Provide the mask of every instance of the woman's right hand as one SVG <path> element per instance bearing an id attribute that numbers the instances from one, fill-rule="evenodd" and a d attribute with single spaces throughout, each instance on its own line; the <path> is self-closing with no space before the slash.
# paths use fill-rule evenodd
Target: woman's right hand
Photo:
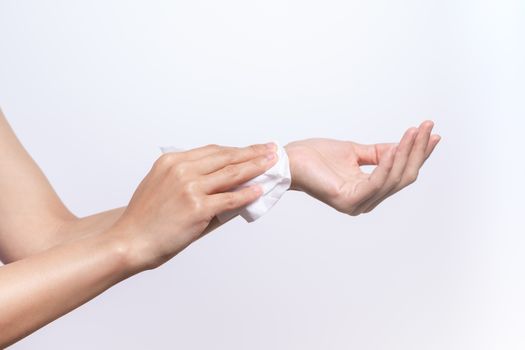
<path id="1" fill-rule="evenodd" d="M 219 213 L 244 206 L 261 196 L 261 190 L 257 185 L 248 187 L 235 191 L 230 191 L 235 187 L 263 173 L 276 163 L 277 157 L 275 143 L 253 145 L 243 148 L 209 145 L 182 152 L 172 152 L 161 155 L 134 193 L 128 206 L 114 226 L 116 235 L 125 241 L 131 265 L 136 269 L 141 270 L 154 268 L 164 263 L 201 236 L 213 217 Z"/>

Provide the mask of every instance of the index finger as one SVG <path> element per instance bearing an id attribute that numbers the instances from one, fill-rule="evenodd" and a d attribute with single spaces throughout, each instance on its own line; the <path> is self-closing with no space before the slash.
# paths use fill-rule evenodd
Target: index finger
<path id="1" fill-rule="evenodd" d="M 205 175 L 212 173 L 232 164 L 242 163 L 268 153 L 275 153 L 276 149 L 275 143 L 269 143 L 267 144 L 258 144 L 240 148 L 233 147 L 231 148 L 226 148 L 193 161 L 193 168 L 198 174 Z"/>

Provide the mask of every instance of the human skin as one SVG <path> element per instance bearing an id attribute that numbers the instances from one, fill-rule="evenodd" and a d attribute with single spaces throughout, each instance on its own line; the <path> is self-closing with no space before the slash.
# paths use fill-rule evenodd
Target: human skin
<path id="1" fill-rule="evenodd" d="M 267 153 L 276 154 L 273 146 L 257 145 L 241 148 L 209 145 L 184 152 L 162 155 L 154 164 L 131 198 L 129 205 L 82 218 L 74 216 L 60 200 L 41 171 L 22 146 L 0 111 L 0 226 L 0 257 L 6 265 L 0 268 L 0 348 L 9 345 L 100 294 L 113 285 L 135 274 L 160 266 L 196 240 L 220 226 L 215 214 L 222 211 L 244 206 L 258 197 L 260 193 L 247 189 L 233 193 L 229 189 L 262 173 L 274 164 L 276 158 L 265 161 Z M 432 123 L 428 121 L 407 131 L 399 143 L 363 145 L 352 142 L 326 139 L 311 139 L 292 142 L 285 146 L 290 162 L 292 177 L 291 190 L 303 191 L 344 213 L 354 215 L 369 211 L 386 198 L 414 181 L 420 168 L 439 140 L 438 135 L 431 135 Z M 372 174 L 362 173 L 359 166 L 366 164 L 378 165 Z"/>
<path id="2" fill-rule="evenodd" d="M 344 141 L 321 138 L 314 138 L 292 142 L 285 147 L 290 159 L 292 178 L 291 189 L 303 191 L 341 212 L 354 216 L 369 212 L 385 199 L 416 181 L 421 168 L 441 139 L 439 135 L 431 133 L 434 125 L 433 121 L 428 120 L 421 123 L 418 128 L 414 127 L 409 128 L 398 143 L 384 143 L 365 145 L 350 141 Z M 361 170 L 361 165 L 378 165 L 371 174 L 366 173 Z"/>
<path id="3" fill-rule="evenodd" d="M 214 217 L 220 212 L 244 206 L 261 195 L 261 188 L 255 185 L 233 192 L 227 191 L 268 170 L 276 161 L 275 144 L 235 148 L 210 145 L 183 152 L 162 155 L 153 165 L 134 193 L 129 204 L 114 223 L 101 234 L 80 235 L 78 239 L 58 244 L 3 266 L 0 270 L 0 347 L 5 347 L 91 299 L 116 283 L 132 275 L 160 266 L 201 236 Z M 2 227 L 2 243 L 8 238 L 18 239 Z M 14 220 L 8 220 L 6 225 L 15 226 Z M 10 180 L 2 179 L 3 186 Z M 11 210 L 7 204 L 1 208 Z M 37 236 L 39 231 L 32 231 Z M 9 194 L 14 195 L 12 188 Z"/>

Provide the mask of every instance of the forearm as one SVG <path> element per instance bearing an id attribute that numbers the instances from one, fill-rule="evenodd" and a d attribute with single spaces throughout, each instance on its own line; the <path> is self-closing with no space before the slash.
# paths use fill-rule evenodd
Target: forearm
<path id="1" fill-rule="evenodd" d="M 24 251 L 19 250 L 15 256 L 8 257 L 4 257 L 4 263 L 11 263 L 42 252 L 55 246 L 73 242 L 85 238 L 103 234 L 115 224 L 127 207 L 119 207 L 84 217 L 59 221 L 56 226 L 56 229 L 51 232 L 46 234 L 45 237 L 39 236 L 41 241 L 30 240 L 24 241 Z M 207 234 L 228 222 L 221 222 L 215 216 L 203 232 L 202 236 Z"/>
<path id="2" fill-rule="evenodd" d="M 160 266 L 197 239 L 221 225 L 217 218 L 218 213 L 239 208 L 252 202 L 260 196 L 262 190 L 257 186 L 251 186 L 235 191 L 223 191 L 239 185 L 269 169 L 275 160 L 271 148 L 266 145 L 253 145 L 243 148 L 226 148 L 215 145 L 209 145 L 175 155 L 164 155 L 155 162 L 147 175 L 138 186 L 126 208 L 120 208 L 81 219 L 65 220 L 53 235 L 55 246 L 0 268 L 0 347 L 10 344 L 93 298 L 116 283 L 138 272 Z M 59 244 L 57 237 L 63 239 Z"/>
<path id="3" fill-rule="evenodd" d="M 113 226 L 125 210 L 127 207 L 120 207 L 82 218 L 68 221 L 64 221 L 60 227 L 54 235 L 52 246 L 72 242 L 81 239 L 102 234 L 106 234 L 107 230 Z M 225 224 L 226 222 L 221 223 L 215 216 L 203 232 L 202 235 L 203 236 L 221 226 Z"/>
<path id="4" fill-rule="evenodd" d="M 4 266 L 0 268 L 0 348 L 7 346 L 35 331 L 39 328 L 88 301 L 120 281 L 140 271 L 128 257 L 129 248 L 119 236 L 119 232 L 110 231 L 100 235 L 96 235 L 54 247 L 46 251 Z"/>
<path id="5" fill-rule="evenodd" d="M 79 239 L 104 233 L 115 224 L 127 207 L 119 207 L 77 219 L 69 220 L 64 220 L 53 236 L 52 243 L 53 246 L 59 244 L 75 241 Z"/>
<path id="6" fill-rule="evenodd" d="M 0 221 L 0 260 L 6 263 L 11 263 L 46 250 L 57 245 L 75 241 L 84 237 L 100 234 L 115 223 L 127 207 L 116 208 L 82 218 L 78 218 L 67 210 L 58 197 L 40 169 L 23 147 L 3 116 L 0 110 L 0 134 L 3 138 L 0 142 L 3 148 L 11 151 L 4 153 L 0 152 L 0 192 L 6 193 L 0 201 L 0 217 L 6 219 Z M 222 225 L 215 217 L 205 230 L 203 235 Z M 26 174 L 25 179 L 21 182 L 18 175 L 21 171 Z"/>
<path id="7" fill-rule="evenodd" d="M 90 300 L 120 281 L 148 268 L 137 253 L 137 249 L 125 239 L 125 229 L 120 225 L 114 225 L 125 208 L 119 208 L 90 216 L 62 226 L 63 242 L 47 250 L 7 265 L 0 268 L 0 342 L 0 349 L 13 343 Z M 215 216 L 204 231 L 201 237 L 222 225 Z M 65 228 L 70 228 L 74 230 L 66 233 Z"/>
<path id="8" fill-rule="evenodd" d="M 11 263 L 42 252 L 48 249 L 58 245 L 78 240 L 82 238 L 103 233 L 113 225 L 124 211 L 126 207 L 121 207 L 102 212 L 82 218 L 73 218 L 57 220 L 53 226 L 48 228 L 44 225 L 40 227 L 36 225 L 33 227 L 28 227 L 29 232 L 23 232 L 17 231 L 11 238 L 12 242 L 6 250 L 4 247 L 4 254 L 0 256 L 5 264 Z"/>

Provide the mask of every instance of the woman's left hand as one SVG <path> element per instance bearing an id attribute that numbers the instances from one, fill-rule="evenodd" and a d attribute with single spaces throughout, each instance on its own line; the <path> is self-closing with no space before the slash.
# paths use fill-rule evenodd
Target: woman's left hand
<path id="1" fill-rule="evenodd" d="M 319 138 L 315 138 L 292 142 L 285 146 L 290 162 L 292 177 L 291 189 L 303 191 L 331 206 L 337 210 L 353 216 L 369 212 L 385 199 L 414 182 L 417 178 L 421 167 L 433 151 L 440 139 L 440 135 L 430 134 L 434 125 L 432 121 L 425 121 L 417 128 L 413 127 L 407 130 L 399 143 L 383 143 L 366 145 L 353 142 Z M 377 165 L 371 174 L 366 173 L 361 170 L 360 165 Z"/>

